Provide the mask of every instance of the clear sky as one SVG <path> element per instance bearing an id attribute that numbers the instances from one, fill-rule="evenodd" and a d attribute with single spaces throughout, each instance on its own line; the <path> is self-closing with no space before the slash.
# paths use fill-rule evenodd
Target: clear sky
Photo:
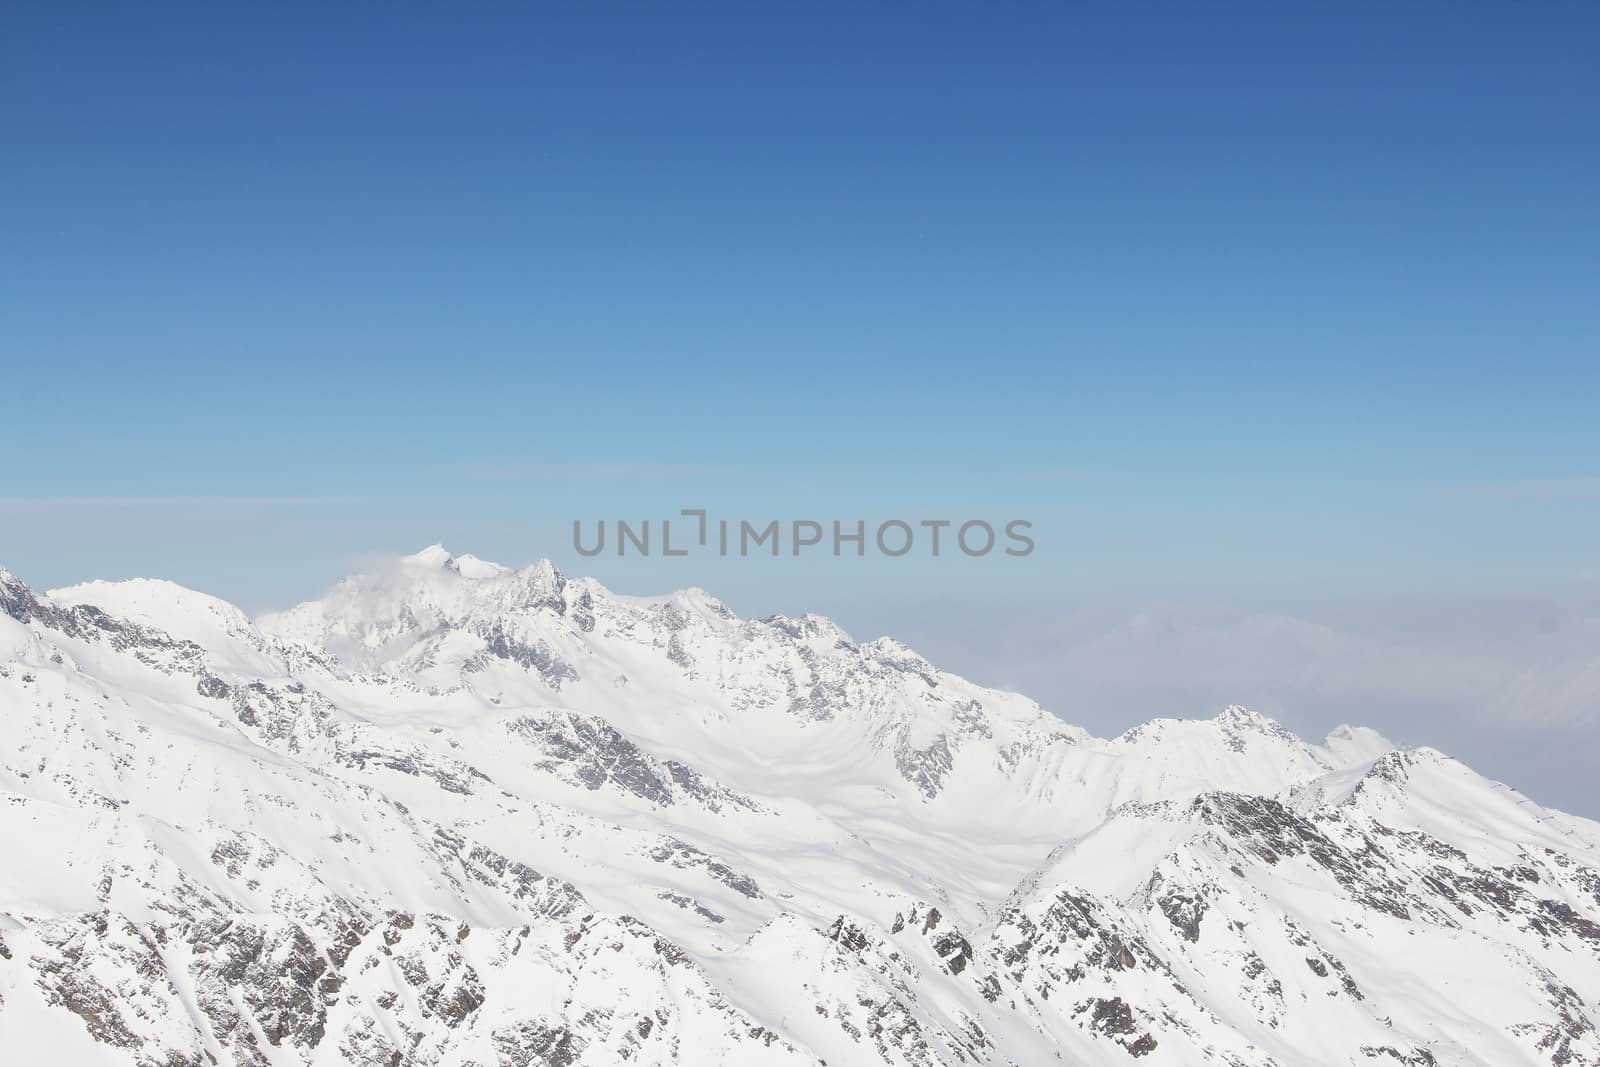
<path id="1" fill-rule="evenodd" d="M 1600 9 L 1591 4 L 874 4 L 67 5 L 9 4 L 0 33 L 0 391 L 0 561 L 40 587 L 98 575 L 163 574 L 260 609 L 301 598 L 367 556 L 435 542 L 515 563 L 546 555 L 633 592 L 702 583 L 749 611 L 828 609 L 871 629 L 915 630 L 975 674 L 1009 679 L 1012 667 L 979 654 L 997 617 L 1053 618 L 1056 603 L 1205 603 L 1326 615 L 1349 601 L 1420 604 L 1429 649 L 1444 643 L 1440 605 L 1489 598 L 1587 613 L 1600 587 Z M 1029 517 L 1040 548 L 1026 560 L 826 564 L 573 560 L 571 519 L 655 516 L 698 504 L 738 517 Z M 1600 726 L 1597 680 L 1563 721 Z M 1046 657 L 1016 677 L 1042 692 L 1064 668 Z M 926 611 L 930 587 L 988 612 Z"/>

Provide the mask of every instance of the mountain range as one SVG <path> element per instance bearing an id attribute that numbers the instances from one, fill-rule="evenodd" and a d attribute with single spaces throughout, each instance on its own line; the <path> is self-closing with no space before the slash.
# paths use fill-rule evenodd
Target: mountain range
<path id="1" fill-rule="evenodd" d="M 195 1067 L 210 1065 L 940 1065 L 955 1064 L 1600 1065 L 1600 824 L 1544 808 L 1432 748 L 1398 748 L 1370 729 L 1347 725 L 1314 743 L 1241 706 L 1204 719 L 1155 719 L 1108 740 L 1089 735 L 1023 697 L 966 682 L 889 637 L 860 643 L 822 616 L 741 618 L 705 590 L 627 597 L 543 562 L 515 569 L 433 547 L 332 587 L 322 598 L 253 619 L 227 602 L 159 580 L 93 582 L 42 593 L 0 569 L 0 1049 L 6 1062 Z"/>

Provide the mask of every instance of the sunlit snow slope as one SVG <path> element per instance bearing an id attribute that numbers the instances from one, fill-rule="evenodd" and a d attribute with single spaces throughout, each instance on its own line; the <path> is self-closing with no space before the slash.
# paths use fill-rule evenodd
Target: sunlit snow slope
<path id="1" fill-rule="evenodd" d="M 741 619 L 700 589 L 652 599 L 621 596 L 543 563 L 515 570 L 433 547 L 291 610 L 253 620 L 222 601 L 162 581 L 96 582 L 40 594 L 0 569 L 0 1062 L 140 1065 L 953 1064 L 1600 1064 L 1600 825 L 1543 809 L 1432 749 L 1397 750 L 1372 731 L 1344 726 L 1316 745 L 1241 707 L 1207 720 L 1155 720 L 1112 740 L 1095 739 L 1018 696 L 964 682 L 889 638 L 859 644 L 823 617 Z"/>

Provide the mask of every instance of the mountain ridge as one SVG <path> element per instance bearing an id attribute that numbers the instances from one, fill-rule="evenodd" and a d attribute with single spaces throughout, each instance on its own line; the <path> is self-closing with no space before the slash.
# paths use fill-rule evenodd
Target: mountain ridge
<path id="1" fill-rule="evenodd" d="M 1031 701 L 947 674 L 891 637 L 860 643 L 824 617 L 741 619 L 705 590 L 630 598 L 541 562 L 515 570 L 433 546 L 303 604 L 253 619 L 218 599 L 155 580 L 79 584 L 40 595 L 0 569 L 0 788 L 11 871 L 0 879 L 0 1041 L 92 1063 L 1036 1063 L 1053 1061 L 1183 1063 L 1600 1063 L 1600 824 L 1550 811 L 1428 749 L 1398 749 L 1365 727 L 1339 727 L 1316 745 L 1239 706 L 1205 720 L 1157 719 L 1105 740 L 1062 722 Z M 1500 974 L 1465 1017 L 1453 981 L 1463 967 Z M 1383 948 L 1401 937 L 1426 952 L 1399 968 Z"/>

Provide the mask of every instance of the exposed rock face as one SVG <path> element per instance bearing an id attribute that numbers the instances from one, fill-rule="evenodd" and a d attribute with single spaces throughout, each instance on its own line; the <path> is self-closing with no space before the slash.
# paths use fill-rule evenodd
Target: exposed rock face
<path id="1" fill-rule="evenodd" d="M 1023 698 L 970 685 L 890 639 L 858 643 L 824 618 L 744 620 L 698 589 L 655 600 L 619 597 L 543 563 L 517 571 L 431 548 L 376 579 L 347 579 L 321 600 L 253 622 L 227 604 L 159 582 L 97 583 L 42 595 L 0 570 L 0 1031 L 16 1061 L 187 1067 L 220 1065 L 1009 1064 L 1600 1064 L 1600 826 L 1542 809 L 1429 749 L 1393 750 L 1370 733 L 1342 729 L 1324 748 L 1242 708 L 1202 721 L 1157 720 L 1105 742 L 1057 721 Z"/>

